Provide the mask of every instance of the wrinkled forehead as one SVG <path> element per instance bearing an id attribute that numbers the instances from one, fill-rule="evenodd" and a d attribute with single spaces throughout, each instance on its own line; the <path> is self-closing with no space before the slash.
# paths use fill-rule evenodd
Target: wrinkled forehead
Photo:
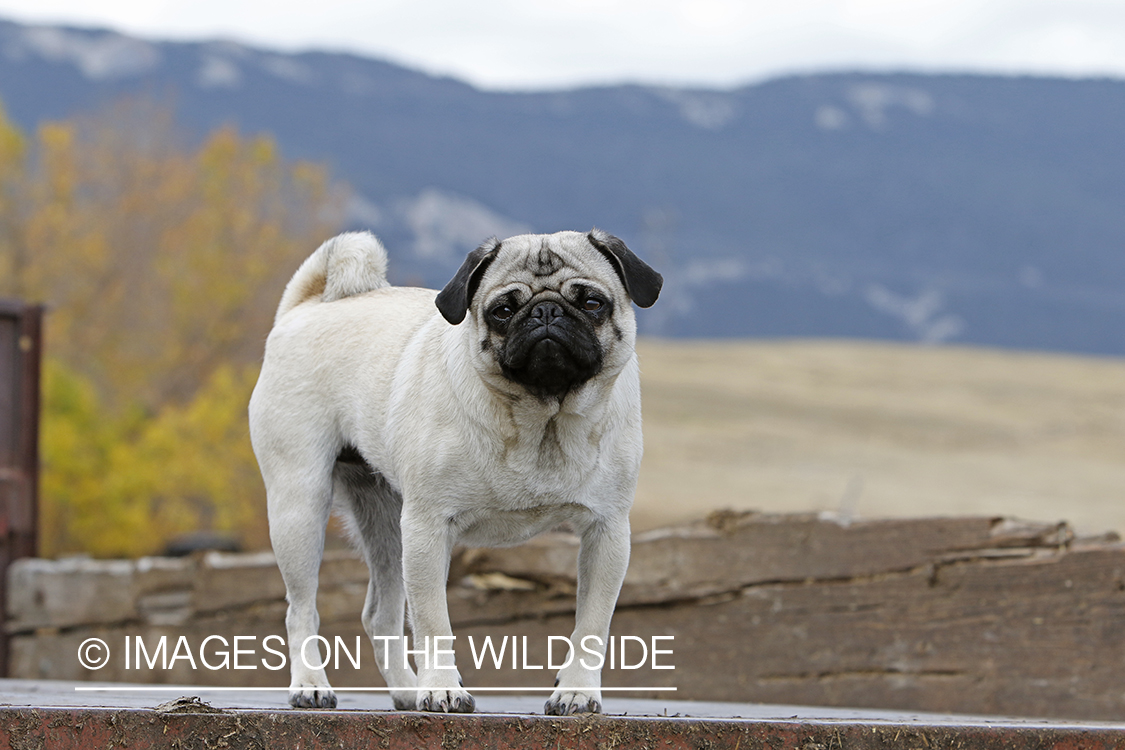
<path id="1" fill-rule="evenodd" d="M 588 240 L 584 234 L 577 232 L 561 232 L 550 235 L 522 235 L 503 240 L 495 260 L 487 273 L 496 282 L 519 279 L 529 285 L 532 294 L 547 289 L 558 289 L 567 282 L 577 278 L 604 287 L 617 277 L 612 265 Z"/>

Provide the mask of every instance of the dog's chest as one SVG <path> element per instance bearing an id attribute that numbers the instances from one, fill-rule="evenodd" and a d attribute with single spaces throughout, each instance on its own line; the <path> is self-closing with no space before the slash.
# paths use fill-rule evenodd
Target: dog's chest
<path id="1" fill-rule="evenodd" d="M 518 439 L 509 441 L 490 464 L 493 468 L 480 478 L 483 492 L 477 495 L 471 505 L 461 507 L 456 522 L 464 543 L 486 545 L 502 545 L 519 543 L 545 531 L 564 524 L 580 527 L 600 511 L 609 498 L 608 488 L 617 485 L 611 464 L 600 461 L 600 440 L 588 433 L 574 430 L 575 425 L 560 420 L 538 432 L 524 431 Z"/>
<path id="2" fill-rule="evenodd" d="M 559 416 L 534 429 L 514 429 L 504 438 L 501 456 L 502 463 L 514 474 L 551 483 L 570 484 L 594 470 L 598 462 L 601 446 L 602 431 L 597 425 Z"/>
<path id="3" fill-rule="evenodd" d="M 471 546 L 504 546 L 522 543 L 543 532 L 565 525 L 575 528 L 583 528 L 591 517 L 591 509 L 579 504 L 547 504 L 518 509 L 479 509 L 461 514 L 456 520 L 458 542 Z"/>

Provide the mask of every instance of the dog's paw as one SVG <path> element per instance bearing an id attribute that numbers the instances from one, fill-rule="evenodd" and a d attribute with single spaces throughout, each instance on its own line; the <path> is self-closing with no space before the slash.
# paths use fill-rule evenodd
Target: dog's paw
<path id="1" fill-rule="evenodd" d="M 551 696 L 544 706 L 544 713 L 548 715 L 564 716 L 580 713 L 599 713 L 603 710 L 597 693 L 590 693 L 574 690 L 556 690 Z"/>
<path id="2" fill-rule="evenodd" d="M 417 692 L 417 709 L 422 711 L 452 713 L 471 713 L 475 711 L 475 701 L 471 695 L 462 689 L 434 689 Z"/>
<path id="3" fill-rule="evenodd" d="M 417 702 L 418 693 L 415 691 L 397 691 L 393 690 L 389 693 L 396 710 L 405 711 L 410 711 L 415 710 Z"/>
<path id="4" fill-rule="evenodd" d="M 313 686 L 291 687 L 289 691 L 289 702 L 292 707 L 299 708 L 330 709 L 337 707 L 337 697 L 333 690 L 325 684 L 324 686 Z"/>

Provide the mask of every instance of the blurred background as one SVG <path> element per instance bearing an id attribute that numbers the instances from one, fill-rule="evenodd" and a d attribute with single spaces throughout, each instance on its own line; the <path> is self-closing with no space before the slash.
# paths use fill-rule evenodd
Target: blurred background
<path id="1" fill-rule="evenodd" d="M 392 282 L 442 287 L 467 252 L 487 236 L 600 227 L 619 235 L 668 281 L 658 305 L 639 314 L 647 450 L 633 520 L 638 530 L 698 517 L 718 508 L 822 512 L 841 518 L 984 514 L 1070 521 L 1083 531 L 1125 530 L 1125 5 L 1112 1 L 801 0 L 784 4 L 721 0 L 382 2 L 280 6 L 255 2 L 0 2 L 0 296 L 47 304 L 41 434 L 39 554 L 111 557 L 158 553 L 190 533 L 207 532 L 249 550 L 268 547 L 263 490 L 248 440 L 245 410 L 280 291 L 299 263 L 324 239 L 341 229 L 372 228 L 389 246 Z"/>

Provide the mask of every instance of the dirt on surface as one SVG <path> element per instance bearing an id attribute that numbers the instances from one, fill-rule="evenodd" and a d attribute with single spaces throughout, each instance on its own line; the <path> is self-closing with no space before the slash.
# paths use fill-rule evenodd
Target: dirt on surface
<path id="1" fill-rule="evenodd" d="M 162 747 L 180 750 L 334 747 L 408 748 L 427 747 L 472 750 L 476 748 L 632 748 L 671 750 L 706 748 L 745 748 L 749 750 L 879 750 L 883 748 L 965 748 L 973 750 L 1018 750 L 1047 747 L 1099 750 L 1121 746 L 1121 728 L 925 725 L 920 723 L 759 721 L 674 718 L 585 716 L 559 718 L 519 716 L 346 712 L 248 711 L 214 715 L 162 714 L 150 710 L 60 709 L 0 709 L 0 743 L 19 750 Z"/>

